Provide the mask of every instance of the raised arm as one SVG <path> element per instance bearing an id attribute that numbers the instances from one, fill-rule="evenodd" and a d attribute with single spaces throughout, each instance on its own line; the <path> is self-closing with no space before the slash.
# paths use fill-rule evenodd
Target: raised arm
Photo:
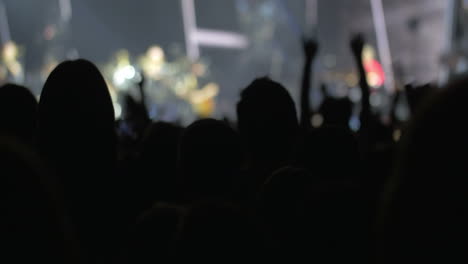
<path id="1" fill-rule="evenodd" d="M 316 55 L 318 49 L 318 45 L 316 41 L 312 39 L 303 40 L 303 44 L 305 59 L 303 71 L 301 93 L 301 111 L 300 122 L 301 126 L 304 131 L 311 129 L 311 111 L 309 98 L 311 86 L 312 76 L 312 69 L 313 61 Z"/>
<path id="2" fill-rule="evenodd" d="M 371 116 L 370 97 L 370 89 L 367 80 L 366 74 L 363 63 L 362 58 L 362 54 L 365 42 L 362 35 L 356 35 L 351 41 L 351 47 L 356 64 L 358 68 L 359 76 L 359 82 L 362 94 L 362 98 L 361 105 L 362 103 L 362 108 L 360 116 L 361 126 L 361 130 L 367 129 L 370 121 Z"/>

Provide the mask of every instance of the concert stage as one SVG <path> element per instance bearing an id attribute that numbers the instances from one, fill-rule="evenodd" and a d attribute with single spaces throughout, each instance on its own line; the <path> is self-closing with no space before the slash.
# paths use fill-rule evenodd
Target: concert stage
<path id="1" fill-rule="evenodd" d="M 235 117 L 235 106 L 240 90 L 256 77 L 266 75 L 281 82 L 290 90 L 294 97 L 298 98 L 303 59 L 301 41 L 302 36 L 317 38 L 320 44 L 320 53 L 315 69 L 316 88 L 320 82 L 327 84 L 333 96 L 353 96 L 352 88 L 357 85 L 356 72 L 348 46 L 349 39 L 354 33 L 363 32 L 368 41 L 374 58 L 379 64 L 385 77 L 382 100 L 375 100 L 375 107 L 385 109 L 388 95 L 408 81 L 423 83 L 438 80 L 440 60 L 445 44 L 447 7 L 446 1 L 404 0 L 375 1 L 371 0 L 294 0 L 185 0 L 169 1 L 141 0 L 137 1 L 119 0 L 1 0 L 1 10 L 3 14 L 0 27 L 3 52 L 9 54 L 10 60 L 4 53 L 0 74 L 1 82 L 12 81 L 25 84 L 38 95 L 47 75 L 59 61 L 81 57 L 88 59 L 97 64 L 105 76 L 111 90 L 118 116 L 125 110 L 122 104 L 122 94 L 130 94 L 137 98 L 140 94 L 136 84 L 145 76 L 144 88 L 151 117 L 170 121 L 177 120 L 187 124 L 198 116 Z M 321 99 L 320 89 L 315 89 L 311 96 L 314 106 L 318 105 Z"/>

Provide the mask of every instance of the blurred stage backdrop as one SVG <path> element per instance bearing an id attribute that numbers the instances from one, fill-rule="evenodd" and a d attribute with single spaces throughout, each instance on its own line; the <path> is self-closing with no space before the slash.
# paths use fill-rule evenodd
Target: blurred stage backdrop
<path id="1" fill-rule="evenodd" d="M 152 118 L 188 123 L 198 116 L 235 117 L 235 106 L 241 89 L 256 77 L 266 75 L 283 83 L 297 99 L 299 92 L 303 57 L 302 59 L 301 37 L 316 37 L 320 43 L 320 52 L 315 69 L 316 88 L 323 82 L 332 96 L 350 96 L 352 100 L 359 101 L 359 94 L 354 66 L 348 46 L 349 39 L 354 33 L 363 32 L 369 44 L 364 55 L 369 62 L 368 79 L 377 91 L 373 102 L 375 107 L 385 108 L 387 96 L 407 82 L 421 83 L 438 81 L 444 69 L 460 67 L 462 48 L 454 54 L 447 52 L 463 40 L 462 28 L 465 11 L 463 1 L 393 0 L 212 0 L 0 0 L 0 37 L 2 52 L 0 70 L 0 82 L 22 82 L 38 95 L 49 72 L 64 59 L 86 58 L 97 64 L 105 76 L 114 100 L 117 117 L 123 112 L 122 99 L 126 93 L 138 99 L 141 94 L 137 84 L 144 78 L 145 97 Z M 320 104 L 321 96 L 320 89 L 316 89 L 311 96 L 314 105 Z"/>

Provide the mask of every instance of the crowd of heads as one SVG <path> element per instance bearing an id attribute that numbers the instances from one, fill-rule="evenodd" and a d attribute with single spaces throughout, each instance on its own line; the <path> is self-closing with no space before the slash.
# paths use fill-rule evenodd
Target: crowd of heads
<path id="1" fill-rule="evenodd" d="M 24 263 L 31 260 L 52 263 L 147 263 L 175 261 L 263 261 L 276 260 L 339 263 L 347 261 L 365 263 L 386 263 L 467 260 L 466 246 L 468 242 L 467 167 L 464 154 L 468 148 L 468 130 L 462 120 L 468 112 L 468 79 L 462 79 L 437 90 L 429 86 L 401 88 L 408 99 L 411 117 L 408 122 L 381 123 L 368 108 L 368 98 L 362 99 L 361 128 L 357 133 L 348 128 L 352 105 L 349 101 L 326 99 L 319 110 L 327 120 L 321 127 L 312 128 L 309 117 L 314 112 L 301 102 L 302 111 L 298 115 L 294 100 L 282 84 L 265 77 L 257 79 L 242 90 L 237 105 L 237 122 L 201 118 L 188 126 L 150 120 L 143 104 L 129 97 L 135 110 L 128 119 L 115 120 L 112 101 L 105 81 L 96 66 L 87 60 L 65 61 L 54 69 L 45 83 L 38 101 L 26 87 L 9 84 L 0 87 L 0 153 L 2 168 L 1 201 L 2 215 L 0 222 L 3 261 L 10 263 Z M 302 88 L 306 95 L 311 75 L 309 66 L 317 50 L 317 45 L 306 44 L 305 81 Z M 131 140 L 118 132 L 122 123 L 135 129 Z M 363 43 L 359 39 L 352 42 L 352 52 L 359 58 Z M 361 87 L 364 98 L 370 94 L 365 79 L 361 74 Z M 391 136 L 397 129 L 403 136 L 397 141 Z"/>

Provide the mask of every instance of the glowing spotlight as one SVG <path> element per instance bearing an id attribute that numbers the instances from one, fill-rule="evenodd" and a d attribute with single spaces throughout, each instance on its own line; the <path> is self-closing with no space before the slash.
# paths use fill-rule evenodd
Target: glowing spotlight
<path id="1" fill-rule="evenodd" d="M 318 128 L 322 126 L 324 122 L 324 119 L 322 115 L 320 114 L 314 114 L 311 119 L 312 126 L 315 128 Z"/>
<path id="2" fill-rule="evenodd" d="M 114 73 L 113 78 L 114 83 L 119 86 L 124 84 L 127 80 L 132 80 L 136 75 L 136 71 L 134 67 L 130 65 L 128 65 L 119 69 Z"/>
<path id="3" fill-rule="evenodd" d="M 379 88 L 384 85 L 386 78 L 386 76 L 381 64 L 375 59 L 375 51 L 370 45 L 366 45 L 364 48 L 362 58 L 366 74 L 368 84 L 373 88 Z"/>
<path id="4" fill-rule="evenodd" d="M 129 65 L 125 67 L 122 70 L 124 75 L 126 79 L 133 79 L 135 77 L 136 73 L 135 68 L 132 66 Z"/>
<path id="5" fill-rule="evenodd" d="M 15 42 L 9 41 L 8 42 L 4 44 L 2 52 L 3 59 L 7 62 L 15 61 L 19 54 L 19 49 Z"/>

